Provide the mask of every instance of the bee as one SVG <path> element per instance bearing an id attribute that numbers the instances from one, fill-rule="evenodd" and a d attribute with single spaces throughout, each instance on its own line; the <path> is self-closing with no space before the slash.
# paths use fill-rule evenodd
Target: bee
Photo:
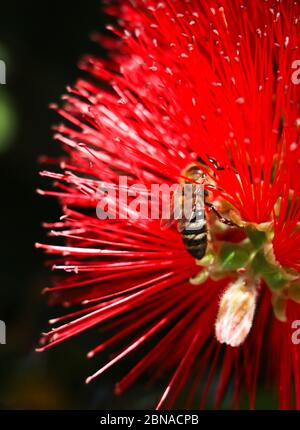
<path id="1" fill-rule="evenodd" d="M 165 229 L 171 226 L 177 220 L 177 227 L 182 236 L 183 242 L 191 256 L 200 261 L 205 256 L 208 245 L 208 237 L 209 233 L 207 225 L 205 206 L 212 210 L 222 223 L 231 226 L 236 226 L 231 221 L 220 215 L 218 211 L 214 208 L 213 204 L 208 201 L 208 191 L 203 187 L 207 181 L 207 165 L 204 160 L 198 157 L 197 163 L 193 163 L 187 166 L 182 172 L 180 182 L 174 193 L 173 198 L 171 203 L 170 218 L 161 220 L 161 229 Z M 225 170 L 211 157 L 207 158 L 214 166 L 216 170 Z M 201 165 L 205 166 L 204 170 L 201 169 Z"/>

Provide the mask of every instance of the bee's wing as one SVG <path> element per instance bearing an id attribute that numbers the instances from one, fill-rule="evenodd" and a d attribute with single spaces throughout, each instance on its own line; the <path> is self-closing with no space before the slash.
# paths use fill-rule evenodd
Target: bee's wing
<path id="1" fill-rule="evenodd" d="M 203 188 L 197 188 L 196 186 L 192 185 L 185 196 L 184 205 L 184 209 L 182 212 L 182 216 L 178 224 L 178 230 L 182 232 L 186 228 L 195 222 L 199 221 L 199 216 L 204 219 L 205 215 L 204 210 L 204 205 Z"/>
<path id="2" fill-rule="evenodd" d="M 180 199 L 182 198 L 182 186 L 183 185 L 179 184 L 174 193 L 170 202 L 170 206 L 169 217 L 167 218 L 161 218 L 160 225 L 161 230 L 165 230 L 169 228 L 176 223 L 178 214 L 177 212 L 178 205 L 182 204 Z M 181 223 L 178 223 L 178 230 L 179 228 Z"/>

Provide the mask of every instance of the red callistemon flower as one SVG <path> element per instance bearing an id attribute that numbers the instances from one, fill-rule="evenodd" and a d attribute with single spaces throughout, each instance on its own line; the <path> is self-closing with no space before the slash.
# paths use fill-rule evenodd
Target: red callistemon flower
<path id="1" fill-rule="evenodd" d="M 54 173 L 45 171 L 41 174 L 55 179 L 56 190 L 41 193 L 58 196 L 65 213 L 60 221 L 50 225 L 50 235 L 64 238 L 65 243 L 37 245 L 55 256 L 54 269 L 63 272 L 56 285 L 49 290 L 52 303 L 77 306 L 73 312 L 51 321 L 56 327 L 42 337 L 42 350 L 91 328 L 102 328 L 99 344 L 87 356 L 93 357 L 114 344 L 117 352 L 112 360 L 100 368 L 87 382 L 102 374 L 120 361 L 141 352 L 135 366 L 116 384 L 116 392 L 121 393 L 146 371 L 154 379 L 167 374 L 170 379 L 158 403 L 159 408 L 173 407 L 179 394 L 187 393 L 185 406 L 189 407 L 196 397 L 200 407 L 204 407 L 213 383 L 216 406 L 220 406 L 230 386 L 235 406 L 246 392 L 253 408 L 258 378 L 278 389 L 279 406 L 283 408 L 300 407 L 300 357 L 293 330 L 295 320 L 300 317 L 300 212 L 299 159 L 300 105 L 297 64 L 300 54 L 299 1 L 226 0 L 170 0 L 160 1 L 136 0 L 108 5 L 107 12 L 119 18 L 110 38 L 95 34 L 95 39 L 108 48 L 110 55 L 105 61 L 88 55 L 81 63 L 81 68 L 91 74 L 91 79 L 81 79 L 63 98 L 64 104 L 56 109 L 65 120 L 56 130 L 56 139 L 64 144 L 65 154 Z M 194 260 L 176 228 L 162 229 L 160 219 L 138 218 L 138 206 L 131 207 L 127 218 L 125 202 L 118 205 L 116 219 L 100 219 L 97 207 L 104 195 L 101 190 L 121 192 L 120 177 L 128 180 L 123 190 L 127 196 L 132 185 L 141 183 L 143 191 L 136 189 L 141 205 L 152 184 L 178 184 L 193 179 L 184 177 L 190 165 L 204 174 L 202 184 L 206 190 L 207 251 L 203 258 Z"/>

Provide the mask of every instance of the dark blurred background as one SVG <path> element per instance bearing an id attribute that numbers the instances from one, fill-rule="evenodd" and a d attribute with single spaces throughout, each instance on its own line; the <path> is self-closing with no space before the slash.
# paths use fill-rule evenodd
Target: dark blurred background
<path id="1" fill-rule="evenodd" d="M 120 399 L 113 396 L 113 383 L 119 375 L 111 374 L 86 387 L 84 378 L 97 369 L 97 359 L 90 363 L 84 356 L 97 339 L 82 336 L 44 353 L 34 352 L 41 331 L 47 329 L 47 321 L 55 312 L 47 307 L 46 297 L 41 295 L 41 290 L 51 284 L 51 272 L 45 266 L 45 256 L 34 248 L 34 241 L 45 242 L 45 234 L 41 226 L 42 221 L 56 220 L 61 213 L 54 199 L 38 196 L 34 190 L 45 185 L 38 174 L 39 167 L 37 160 L 40 155 L 46 154 L 55 155 L 61 150 L 58 144 L 52 141 L 51 125 L 60 120 L 48 107 L 49 103 L 58 101 L 66 86 L 73 83 L 80 73 L 77 68 L 78 59 L 86 53 L 105 54 L 99 46 L 94 46 L 89 37 L 92 31 L 103 28 L 108 20 L 101 10 L 101 1 L 73 2 L 54 0 L 48 3 L 35 0 L 20 1 L 11 0 L 0 4 L 0 59 L 7 63 L 6 85 L 0 85 L 0 169 L 1 203 L 0 222 L 1 252 L 0 289 L 0 319 L 7 324 L 7 345 L 0 345 L 0 408 L 9 409 L 48 408 L 136 408 L 150 407 L 153 403 L 153 392 L 148 392 L 137 386 Z"/>

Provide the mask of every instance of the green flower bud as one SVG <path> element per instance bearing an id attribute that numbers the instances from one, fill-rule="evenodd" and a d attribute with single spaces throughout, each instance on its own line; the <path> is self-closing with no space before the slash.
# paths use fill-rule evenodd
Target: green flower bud
<path id="1" fill-rule="evenodd" d="M 230 243 L 224 243 L 221 247 L 219 255 L 219 263 L 221 269 L 230 271 L 232 270 L 236 270 L 245 266 L 249 258 L 249 252 L 242 247 L 238 244 Z"/>
<path id="2" fill-rule="evenodd" d="M 263 251 L 259 251 L 252 260 L 251 265 L 251 269 L 254 274 L 258 275 L 263 278 L 270 288 L 270 289 L 275 291 L 284 288 L 287 284 L 287 280 L 283 271 L 280 266 L 273 265 L 267 260 Z"/>
<path id="3" fill-rule="evenodd" d="M 266 240 L 266 236 L 265 232 L 261 231 L 256 230 L 258 229 L 248 228 L 247 230 L 247 234 L 251 242 L 256 249 L 258 249 L 264 244 Z"/>

